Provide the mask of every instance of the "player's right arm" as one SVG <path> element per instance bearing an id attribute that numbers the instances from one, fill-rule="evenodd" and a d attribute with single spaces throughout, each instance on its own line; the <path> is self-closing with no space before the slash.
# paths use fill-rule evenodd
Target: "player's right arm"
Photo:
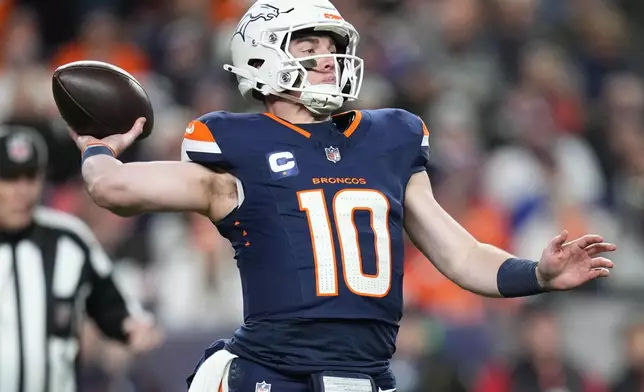
<path id="1" fill-rule="evenodd" d="M 236 178 L 230 174 L 215 172 L 195 163 L 187 162 L 145 162 L 124 164 L 114 157 L 102 154 L 89 157 L 83 161 L 82 174 L 89 194 L 96 204 L 119 215 L 128 216 L 146 212 L 166 212 L 177 211 L 196 212 L 206 216 L 216 222 L 228 215 L 237 205 L 237 197 Z M 72 136 L 80 149 L 84 150 L 89 146 L 97 144 L 106 145 L 117 154 L 133 143 L 141 132 L 144 121 L 138 120 L 128 133 L 115 135 L 99 140 L 86 136 L 79 136 L 72 132 Z"/>

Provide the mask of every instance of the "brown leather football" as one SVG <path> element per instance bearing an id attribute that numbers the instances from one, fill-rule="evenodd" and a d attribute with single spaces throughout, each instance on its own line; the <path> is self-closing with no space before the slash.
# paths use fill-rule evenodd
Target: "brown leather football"
<path id="1" fill-rule="evenodd" d="M 100 139 L 114 134 L 125 133 L 130 130 L 137 118 L 145 116 L 146 120 L 143 131 L 139 139 L 147 138 L 153 129 L 154 119 L 153 110 L 149 97 L 140 83 L 131 75 L 119 67 L 107 63 L 96 61 L 78 61 L 61 66 L 55 70 L 52 80 L 53 95 L 58 109 L 62 117 L 71 128 L 80 135 L 89 135 Z"/>

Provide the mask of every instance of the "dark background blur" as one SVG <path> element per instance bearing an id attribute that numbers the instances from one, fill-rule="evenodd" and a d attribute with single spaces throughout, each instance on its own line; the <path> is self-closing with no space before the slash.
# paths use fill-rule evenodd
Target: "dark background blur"
<path id="1" fill-rule="evenodd" d="M 527 258 L 538 259 L 545 244 L 564 227 L 575 236 L 592 230 L 620 246 L 613 259 L 618 264 L 610 279 L 571 293 L 544 296 L 537 300 L 488 300 L 466 293 L 442 277 L 417 251 L 409 247 L 406 278 L 407 314 L 402 323 L 394 366 L 399 379 L 399 392 L 432 391 L 641 391 L 644 364 L 644 264 L 644 79 L 644 52 L 640 47 L 644 30 L 644 2 L 640 0 L 336 0 L 336 5 L 362 35 L 360 53 L 368 68 L 358 108 L 401 107 L 421 115 L 432 132 L 432 179 L 439 202 L 477 238 Z M 75 60 L 91 59 L 111 62 L 131 72 L 143 83 L 152 99 L 156 115 L 154 136 L 129 150 L 123 160 L 179 160 L 183 130 L 190 119 L 214 110 L 248 111 L 261 110 L 241 101 L 234 80 L 221 69 L 228 60 L 230 35 L 249 0 L 0 0 L 0 121 L 33 126 L 47 137 L 53 156 L 44 203 L 80 216 L 89 224 L 117 263 L 124 288 L 154 312 L 169 335 L 164 347 L 142 358 L 131 358 L 120 347 L 103 342 L 88 323 L 83 348 L 83 391 L 170 392 L 185 390 L 184 379 L 210 341 L 229 334 L 241 321 L 241 290 L 231 250 L 208 221 L 193 215 L 171 214 L 122 219 L 92 205 L 79 181 L 79 154 L 67 136 L 51 96 L 51 73 L 56 66 Z"/>

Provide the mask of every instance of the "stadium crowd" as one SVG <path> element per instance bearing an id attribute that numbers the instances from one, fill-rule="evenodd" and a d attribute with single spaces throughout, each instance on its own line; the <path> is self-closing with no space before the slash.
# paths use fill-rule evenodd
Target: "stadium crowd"
<path id="1" fill-rule="evenodd" d="M 336 0 L 337 7 L 362 35 L 359 55 L 365 59 L 367 72 L 358 108 L 401 107 L 420 115 L 430 127 L 432 155 L 431 177 L 436 196 L 446 210 L 479 239 L 527 258 L 538 259 L 545 244 L 564 227 L 574 236 L 596 231 L 620 246 L 613 258 L 617 265 L 610 278 L 576 291 L 521 300 L 488 300 L 464 291 L 445 279 L 410 244 L 407 255 L 405 297 L 408 310 L 400 327 L 399 348 L 393 362 L 401 392 L 442 391 L 507 392 L 554 391 L 641 391 L 644 385 L 644 306 L 638 303 L 644 294 L 644 51 L 639 46 L 644 35 L 644 2 L 634 0 Z M 184 381 L 209 341 L 228 334 L 242 321 L 241 289 L 231 248 L 207 220 L 193 215 L 171 214 L 121 218 L 94 206 L 79 180 L 80 157 L 55 107 L 51 92 L 51 71 L 66 62 L 88 59 L 106 61 L 122 67 L 140 79 L 152 99 L 156 117 L 154 135 L 126 152 L 124 160 L 178 160 L 184 127 L 194 117 L 215 110 L 248 111 L 262 110 L 240 99 L 234 79 L 221 68 L 229 59 L 228 40 L 250 0 L 0 0 L 0 122 L 31 126 L 46 136 L 53 159 L 44 203 L 79 216 L 90 225 L 105 248 L 115 258 L 123 285 L 155 314 L 168 335 L 165 345 L 147 357 L 132 358 L 121 347 L 100 341 L 92 325 L 85 326 L 83 391 L 171 392 L 185 390 Z"/>

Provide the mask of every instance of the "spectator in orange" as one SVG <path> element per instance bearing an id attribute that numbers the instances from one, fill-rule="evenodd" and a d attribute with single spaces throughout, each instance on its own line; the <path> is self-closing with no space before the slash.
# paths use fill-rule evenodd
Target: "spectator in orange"
<path id="1" fill-rule="evenodd" d="M 240 0 L 210 0 L 211 4 L 211 10 L 210 19 L 216 25 L 224 23 L 235 22 L 242 16 L 248 7 L 248 3 Z"/>
<path id="2" fill-rule="evenodd" d="M 70 62 L 82 60 L 94 60 L 107 62 L 118 66 L 133 74 L 140 74 L 149 71 L 149 61 L 145 53 L 133 44 L 122 40 L 119 34 L 121 27 L 116 16 L 106 11 L 95 11 L 87 16 L 82 27 L 79 39 L 64 46 L 54 55 L 53 64 L 54 68 Z"/>
<path id="3" fill-rule="evenodd" d="M 7 35 L 6 26 L 10 23 L 13 12 L 15 7 L 14 0 L 0 0 L 0 24 L 3 28 L 3 31 L 0 31 L 0 42 L 4 43 L 5 39 Z"/>
<path id="4" fill-rule="evenodd" d="M 441 317 L 457 323 L 472 323 L 481 322 L 485 315 L 484 298 L 463 289 L 443 276 L 417 249 L 410 246 L 406 251 L 407 256 L 405 264 L 405 296 L 412 303 Z M 485 203 L 479 203 L 468 206 L 463 212 L 459 221 L 476 239 L 507 249 L 510 238 L 510 231 L 504 215 L 493 206 Z"/>

